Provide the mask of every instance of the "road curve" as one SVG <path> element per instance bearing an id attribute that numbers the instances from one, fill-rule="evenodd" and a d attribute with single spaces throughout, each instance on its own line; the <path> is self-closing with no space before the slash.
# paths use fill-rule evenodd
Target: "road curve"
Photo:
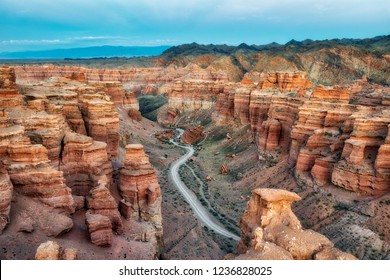
<path id="1" fill-rule="evenodd" d="M 208 211 L 200 202 L 194 193 L 190 190 L 187 187 L 181 179 L 179 173 L 179 169 L 187 160 L 193 156 L 194 150 L 192 146 L 188 145 L 183 145 L 179 144 L 175 141 L 171 140 L 171 143 L 182 148 L 186 150 L 186 154 L 171 164 L 169 171 L 169 179 L 172 184 L 179 190 L 182 195 L 190 205 L 194 212 L 197 218 L 205 225 L 210 229 L 219 234 L 237 241 L 240 240 L 240 237 L 229 231 L 218 222 L 213 217 Z M 179 137 L 184 132 L 180 129 L 177 130 L 180 132 Z"/>

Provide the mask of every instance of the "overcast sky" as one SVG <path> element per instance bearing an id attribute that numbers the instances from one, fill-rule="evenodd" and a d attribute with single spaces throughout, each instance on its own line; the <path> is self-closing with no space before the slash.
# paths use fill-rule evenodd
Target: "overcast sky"
<path id="1" fill-rule="evenodd" d="M 0 0 L 0 51 L 11 51 L 79 47 L 98 45 L 174 45 L 193 42 L 227 44 L 236 45 L 244 42 L 248 44 L 264 44 L 272 42 L 285 43 L 290 40 L 345 38 L 364 38 L 390 34 L 390 0 L 297 0 L 291 1 L 281 0 L 114 0 Z"/>

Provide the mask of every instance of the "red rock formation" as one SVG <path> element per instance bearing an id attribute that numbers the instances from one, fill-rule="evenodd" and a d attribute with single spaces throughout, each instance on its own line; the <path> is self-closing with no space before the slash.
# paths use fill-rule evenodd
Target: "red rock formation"
<path id="1" fill-rule="evenodd" d="M 142 120 L 142 116 L 140 112 L 137 110 L 133 108 L 130 108 L 128 114 L 128 115 L 131 119 L 136 121 L 139 122 Z"/>
<path id="2" fill-rule="evenodd" d="M 312 94 L 311 100 L 318 100 L 328 102 L 336 102 L 342 104 L 348 104 L 350 96 L 350 92 L 345 88 L 339 87 L 325 87 L 320 85 L 315 88 Z"/>
<path id="3" fill-rule="evenodd" d="M 282 127 L 281 122 L 275 119 L 271 119 L 262 123 L 262 128 L 259 133 L 260 133 L 261 137 L 259 143 L 260 148 L 261 148 L 266 151 L 271 151 L 278 147 L 279 145 L 279 141 L 281 134 Z"/>
<path id="4" fill-rule="evenodd" d="M 190 127 L 185 130 L 181 138 L 182 142 L 186 144 L 193 144 L 199 141 L 204 138 L 204 134 L 203 131 L 204 127 L 202 126 L 193 126 L 195 127 Z"/>
<path id="5" fill-rule="evenodd" d="M 215 119 L 217 124 L 228 124 L 234 117 L 234 95 L 235 97 L 234 91 L 227 91 L 222 93 L 218 94 L 216 104 L 216 114 Z"/>
<path id="6" fill-rule="evenodd" d="M 155 137 L 161 141 L 163 142 L 167 142 L 174 138 L 175 132 L 174 130 L 165 130 L 160 132 L 155 133 Z"/>
<path id="7" fill-rule="evenodd" d="M 47 150 L 49 160 L 52 160 L 53 165 L 57 165 L 61 147 L 61 140 L 63 139 L 66 125 L 64 117 L 57 115 L 48 114 L 44 111 L 38 113 L 30 109 L 10 109 L 8 117 L 12 123 L 23 126 L 32 143 L 35 144 L 42 144 Z"/>
<path id="8" fill-rule="evenodd" d="M 23 103 L 23 101 L 16 87 L 15 80 L 15 72 L 13 68 L 5 67 L 0 67 L 0 108 L 9 108 L 20 107 Z"/>
<path id="9" fill-rule="evenodd" d="M 25 109 L 20 116 L 20 110 L 12 110 L 9 116 L 15 119 L 15 122 L 25 126 L 34 143 L 42 143 L 49 151 L 49 158 L 57 164 L 61 140 L 67 127 L 78 133 L 87 135 L 98 141 L 103 141 L 107 143 L 107 150 L 111 157 L 116 157 L 118 153 L 119 139 L 119 117 L 114 105 L 106 93 L 107 89 L 103 84 L 88 85 L 66 79 L 60 79 L 56 78 L 49 81 L 42 85 L 24 86 L 23 91 L 25 96 L 28 100 L 30 110 Z M 46 118 L 46 122 L 41 119 Z"/>
<path id="10" fill-rule="evenodd" d="M 143 146 L 139 144 L 130 144 L 126 146 L 126 154 L 123 168 L 120 172 L 120 177 L 119 188 L 121 196 L 124 198 L 125 202 L 129 202 L 133 208 L 132 212 L 133 218 L 139 219 L 141 221 L 148 221 L 152 223 L 156 231 L 155 235 L 158 241 L 161 242 L 162 232 L 161 209 L 161 194 L 160 187 L 158 183 L 157 176 L 155 171 L 149 162 L 149 157 L 145 154 Z"/>
<path id="11" fill-rule="evenodd" d="M 386 138 L 384 144 L 382 144 L 378 150 L 378 154 L 376 158 L 375 164 L 375 168 L 377 173 L 379 177 L 385 178 L 389 178 L 390 176 L 390 125 L 389 123 L 388 129 L 388 133 Z"/>
<path id="12" fill-rule="evenodd" d="M 243 81 L 245 81 L 244 84 L 250 84 L 250 81 L 252 81 L 252 85 L 256 85 L 262 89 L 271 89 L 275 88 L 276 89 L 289 91 L 304 88 L 304 89 L 312 87 L 312 83 L 305 77 L 305 73 L 301 72 L 284 73 L 280 72 L 268 73 L 248 72 L 244 77 Z"/>
<path id="13" fill-rule="evenodd" d="M 9 216 L 11 207 L 11 202 L 13 191 L 13 187 L 9 177 L 1 162 L 0 165 L 0 235 L 9 222 L 10 218 Z"/>
<path id="14" fill-rule="evenodd" d="M 73 211 L 73 200 L 70 189 L 65 185 L 62 171 L 58 171 L 49 165 L 48 154 L 46 148 L 41 145 L 14 145 L 8 147 L 7 154 L 7 159 L 3 161 L 10 177 L 15 190 L 22 194 L 29 196 L 38 198 L 42 202 L 55 208 L 62 208 L 68 211 Z"/>
<path id="15" fill-rule="evenodd" d="M 55 114 L 58 117 L 64 117 L 66 122 L 70 129 L 77 133 L 86 134 L 85 126 L 83 118 L 79 108 L 78 93 L 71 88 L 67 88 L 71 82 L 67 80 L 63 81 L 56 80 L 52 80 L 42 85 L 23 86 L 22 90 L 24 91 L 24 95 L 27 100 L 28 108 L 34 111 L 45 111 L 51 114 Z"/>
<path id="16" fill-rule="evenodd" d="M 250 105 L 250 98 L 251 90 L 248 88 L 240 87 L 242 88 L 238 88 L 235 92 L 234 99 L 234 118 L 240 121 L 241 124 L 248 124 L 250 121 L 249 109 Z"/>
<path id="17" fill-rule="evenodd" d="M 54 152 L 60 150 L 60 145 L 54 146 L 61 134 L 61 119 L 55 116 L 44 113 L 40 114 L 35 114 L 28 109 L 16 108 L 8 108 L 0 114 L 0 153 L 5 169 L 8 173 L 15 190 L 19 193 L 39 199 L 42 202 L 52 207 L 63 209 L 69 212 L 73 212 L 73 199 L 71 195 L 71 190 L 65 185 L 64 180 L 63 173 L 54 169 L 50 164 L 49 153 L 55 158 Z M 34 141 L 44 143 L 52 149 L 49 150 L 40 144 L 31 144 L 30 140 Z M 12 83 L 6 81 L 2 83 L 3 88 Z M 9 81 L 12 81 L 12 70 L 6 68 L 11 77 Z M 30 139 L 25 134 L 30 135 Z"/>
<path id="18" fill-rule="evenodd" d="M 93 214 L 88 211 L 87 210 L 86 217 L 86 222 L 90 237 L 92 243 L 98 246 L 110 246 L 112 242 L 112 224 L 110 219 L 106 216 L 98 214 Z"/>
<path id="19" fill-rule="evenodd" d="M 230 170 L 225 164 L 223 165 L 221 165 L 220 169 L 219 173 L 220 171 L 220 174 L 227 174 L 231 171 Z"/>
<path id="20" fill-rule="evenodd" d="M 107 99 L 105 94 L 99 93 L 82 93 L 86 89 L 80 88 L 79 90 L 79 105 L 87 130 L 87 134 L 95 140 L 107 143 L 107 151 L 111 157 L 115 157 L 118 155 L 119 139 L 119 117 L 113 103 Z"/>
<path id="21" fill-rule="evenodd" d="M 349 139 L 345 141 L 345 145 L 340 160 L 335 166 L 332 176 L 332 183 L 336 185 L 356 192 L 360 192 L 371 195 L 382 194 L 390 190 L 390 177 L 387 175 L 389 168 L 381 168 L 379 174 L 376 170 L 376 161 L 378 156 L 378 152 L 382 145 L 385 144 L 385 139 L 388 134 L 388 126 L 390 119 L 388 116 L 383 116 L 378 112 L 370 116 L 365 115 L 364 117 L 353 116 L 354 120 L 354 125 L 353 130 Z M 379 166 L 381 166 L 381 159 L 383 156 L 383 150 L 379 159 Z"/>
<path id="22" fill-rule="evenodd" d="M 175 124 L 179 116 L 180 112 L 176 109 L 170 109 L 166 110 L 160 110 L 157 118 L 159 123 L 164 127 L 169 127 Z"/>
<path id="23" fill-rule="evenodd" d="M 250 112 L 250 118 L 251 128 L 255 136 L 256 135 L 260 136 L 262 134 L 258 135 L 264 121 L 268 120 L 268 115 L 269 109 L 272 103 L 272 96 L 268 91 L 254 90 L 251 92 L 249 108 Z M 266 137 L 263 138 L 266 139 Z"/>
<path id="24" fill-rule="evenodd" d="M 123 106 L 128 109 L 132 108 L 138 111 L 139 109 L 139 105 L 138 101 L 134 92 L 126 92 L 123 88 L 121 83 L 119 82 L 91 82 L 88 84 L 93 85 L 98 87 L 102 87 L 102 90 L 109 96 L 110 96 L 112 102 L 117 106 Z"/>
<path id="25" fill-rule="evenodd" d="M 178 109 L 182 111 L 185 110 L 190 110 L 209 109 L 213 106 L 216 95 L 219 91 L 219 89 L 215 83 L 207 81 L 201 80 L 190 80 L 186 81 L 176 81 L 168 91 L 168 107 Z"/>
<path id="26" fill-rule="evenodd" d="M 242 254 L 238 259 L 357 259 L 353 256 L 337 249 L 333 248 L 333 243 L 324 236 L 311 230 L 303 230 L 299 221 L 291 210 L 291 206 L 292 202 L 300 200 L 300 197 L 294 193 L 283 190 L 273 189 L 255 189 L 249 202 L 246 210 L 240 222 L 241 232 L 241 239 L 238 246 L 238 252 Z"/>
<path id="27" fill-rule="evenodd" d="M 228 77 L 225 72 L 217 69 L 211 66 L 206 69 L 204 69 L 195 64 L 189 63 L 186 67 L 167 66 L 169 67 L 140 68 L 132 68 L 123 70 L 109 69 L 90 69 L 82 67 L 72 66 L 57 66 L 48 64 L 43 66 L 30 65 L 22 66 L 15 66 L 15 72 L 18 80 L 24 82 L 32 82 L 41 81 L 53 77 L 62 77 L 69 78 L 80 81 L 85 81 L 104 82 L 120 82 L 122 83 L 129 82 L 140 85 L 143 87 L 146 85 L 150 87 L 154 84 L 159 84 L 171 82 L 178 78 L 193 79 L 211 80 L 224 82 L 228 82 Z"/>
<path id="28" fill-rule="evenodd" d="M 112 227 L 113 231 L 119 234 L 123 233 L 123 226 L 118 209 L 118 205 L 107 187 L 106 182 L 101 181 L 99 185 L 90 191 L 90 195 L 87 199 L 87 205 L 89 214 L 99 214 L 108 217 L 112 223 Z"/>
<path id="29" fill-rule="evenodd" d="M 103 177 L 111 178 L 113 170 L 107 154 L 106 148 L 107 143 L 95 141 L 90 137 L 70 132 L 67 132 L 63 140 L 63 149 L 61 155 L 60 170 L 64 171 L 64 176 L 66 180 L 66 184 L 71 188 L 74 195 L 78 195 L 87 196 L 92 188 L 98 186 L 99 179 Z"/>

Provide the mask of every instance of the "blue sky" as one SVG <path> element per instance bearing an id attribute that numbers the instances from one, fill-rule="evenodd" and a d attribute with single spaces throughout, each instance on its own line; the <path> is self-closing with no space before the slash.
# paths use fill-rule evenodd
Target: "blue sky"
<path id="1" fill-rule="evenodd" d="M 264 44 L 272 42 L 285 43 L 290 40 L 345 38 L 364 38 L 390 34 L 390 0 L 325 0 L 321 1 L 297 0 L 292 1 L 282 0 L 146 0 L 139 1 L 127 0 L 0 0 L 0 52 L 7 51 L 33 50 L 108 45 L 138 46 L 173 45 L 195 42 L 237 45 L 243 42 L 250 44 Z"/>

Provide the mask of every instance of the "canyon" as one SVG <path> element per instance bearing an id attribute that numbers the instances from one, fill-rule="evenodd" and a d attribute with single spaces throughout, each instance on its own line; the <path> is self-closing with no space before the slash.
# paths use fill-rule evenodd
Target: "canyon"
<path id="1" fill-rule="evenodd" d="M 241 46 L 241 58 L 235 50 L 230 56 L 221 56 L 197 45 L 186 45 L 168 50 L 148 67 L 108 68 L 84 66 L 44 64 L 7 65 L 0 68 L 0 221 L 1 259 L 215 259 L 390 259 L 390 90 L 384 69 L 390 60 L 378 57 L 371 59 L 376 71 L 359 66 L 360 72 L 343 75 L 343 66 L 331 75 L 327 64 L 300 68 L 260 50 Z M 241 239 L 227 237 L 198 220 L 170 178 L 170 168 L 175 168 L 181 182 L 198 197 L 200 204 L 227 230 Z M 155 115 L 156 121 L 146 119 L 140 99 L 144 97 L 166 99 L 166 103 L 150 112 Z M 303 65 L 313 58 L 296 50 L 303 46 L 295 46 L 294 56 L 299 56 Z M 183 128 L 179 147 L 172 144 L 176 128 Z M 336 48 L 339 55 L 350 56 L 342 50 L 360 47 L 340 44 Z M 194 152 L 175 166 L 182 154 L 181 146 Z M 332 50 L 315 46 L 312 51 L 324 55 Z M 237 73 L 237 60 L 241 66 Z M 370 53 L 363 61 L 374 55 Z"/>

